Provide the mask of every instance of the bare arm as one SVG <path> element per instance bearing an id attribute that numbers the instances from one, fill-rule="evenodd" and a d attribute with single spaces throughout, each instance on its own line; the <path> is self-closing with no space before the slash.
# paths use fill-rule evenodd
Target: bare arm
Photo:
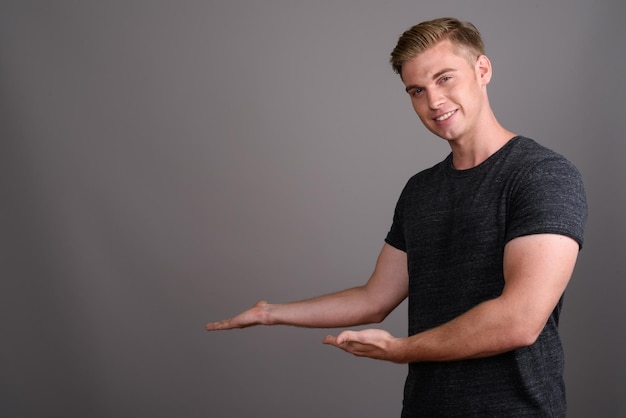
<path id="1" fill-rule="evenodd" d="M 223 330 L 235 328 L 243 328 L 256 325 L 273 325 L 278 324 L 320 328 L 345 327 L 380 322 L 405 299 L 408 293 L 408 277 L 405 253 L 385 243 L 377 260 L 373 274 L 365 285 L 302 301 L 283 304 L 270 304 L 264 301 L 259 302 L 252 308 L 232 318 L 221 321 L 206 324 L 206 330 Z"/>
<path id="2" fill-rule="evenodd" d="M 542 234 L 516 238 L 506 245 L 504 255 L 504 267 L 505 285 L 501 296 L 478 305 L 464 314 L 443 325 L 407 338 L 395 338 L 384 331 L 368 330 L 357 332 L 347 331 L 336 337 L 328 336 L 325 341 L 356 355 L 388 360 L 396 362 L 441 361 L 475 358 L 494 355 L 532 344 L 541 332 L 564 291 L 573 271 L 578 252 L 578 245 L 573 239 L 560 235 Z"/>

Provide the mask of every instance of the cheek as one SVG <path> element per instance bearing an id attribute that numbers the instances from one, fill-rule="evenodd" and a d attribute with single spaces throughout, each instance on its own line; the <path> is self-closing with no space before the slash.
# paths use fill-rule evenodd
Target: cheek
<path id="1" fill-rule="evenodd" d="M 426 115 L 425 114 L 428 110 L 424 105 L 423 103 L 417 100 L 411 100 L 411 104 L 412 104 L 414 110 L 419 117 L 420 119 L 424 120 L 422 115 Z"/>
<path id="2" fill-rule="evenodd" d="M 420 114 L 419 107 L 419 105 L 413 100 L 412 99 L 411 103 L 414 110 L 418 115 Z"/>
<path id="3" fill-rule="evenodd" d="M 431 121 L 431 120 L 424 115 L 418 112 L 416 112 L 418 117 L 423 124 L 426 125 Z"/>

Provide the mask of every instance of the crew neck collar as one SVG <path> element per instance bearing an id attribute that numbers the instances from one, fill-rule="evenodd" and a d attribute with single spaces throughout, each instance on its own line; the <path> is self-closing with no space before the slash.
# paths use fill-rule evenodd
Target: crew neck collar
<path id="1" fill-rule="evenodd" d="M 485 167 L 491 166 L 498 158 L 498 156 L 502 154 L 521 138 L 521 136 L 517 135 L 508 140 L 504 145 L 479 164 L 473 167 L 467 169 L 457 170 L 453 165 L 453 154 L 451 153 L 448 155 L 445 161 L 445 166 L 446 172 L 452 176 L 457 177 L 465 177 L 475 172 L 481 171 Z"/>

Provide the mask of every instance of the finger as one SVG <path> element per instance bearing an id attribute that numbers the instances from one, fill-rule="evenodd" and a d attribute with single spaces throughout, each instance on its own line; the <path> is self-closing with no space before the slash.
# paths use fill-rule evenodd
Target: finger
<path id="1" fill-rule="evenodd" d="M 327 335 L 323 340 L 323 344 L 334 345 L 336 345 L 336 337 L 331 335 Z"/>
<path id="2" fill-rule="evenodd" d="M 208 331 L 220 330 L 224 330 L 232 328 L 231 321 L 232 320 L 224 320 L 222 321 L 207 323 L 204 328 Z"/>

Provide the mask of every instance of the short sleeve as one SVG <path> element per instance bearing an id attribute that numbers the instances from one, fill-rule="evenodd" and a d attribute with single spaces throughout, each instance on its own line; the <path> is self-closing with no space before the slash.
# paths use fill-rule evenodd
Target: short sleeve
<path id="1" fill-rule="evenodd" d="M 406 252 L 406 243 L 403 236 L 402 231 L 401 222 L 399 222 L 398 217 L 394 214 L 394 220 L 390 229 L 385 239 L 386 243 L 402 251 Z"/>
<path id="2" fill-rule="evenodd" d="M 563 157 L 555 157 L 543 159 L 525 170 L 513 192 L 508 210 L 509 214 L 508 218 L 506 238 L 507 242 L 517 237 L 526 235 L 548 233 L 568 236 L 576 240 L 582 249 L 584 230 L 587 214 L 586 197 L 582 177 L 576 167 Z"/>
<path id="3" fill-rule="evenodd" d="M 405 252 L 407 251 L 407 246 L 404 231 L 404 218 L 402 206 L 407 192 L 408 184 L 401 194 L 396 205 L 394 213 L 392 225 L 384 241 L 395 248 Z"/>

